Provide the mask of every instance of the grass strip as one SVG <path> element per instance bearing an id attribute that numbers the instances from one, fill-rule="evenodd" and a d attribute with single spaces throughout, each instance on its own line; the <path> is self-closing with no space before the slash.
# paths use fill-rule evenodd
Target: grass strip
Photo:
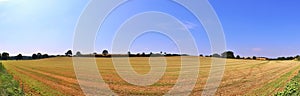
<path id="1" fill-rule="evenodd" d="M 19 71 L 14 70 L 14 68 L 11 68 L 12 66 L 8 64 L 7 66 L 6 64 L 6 68 L 10 69 L 12 69 L 8 71 L 11 73 L 13 73 L 13 75 L 21 79 L 20 80 L 22 83 L 23 81 L 24 86 L 27 86 L 28 87 L 28 91 L 29 92 L 25 91 L 25 95 L 28 96 L 34 96 L 38 95 L 43 96 L 64 96 L 63 94 L 56 90 L 54 90 L 48 86 L 39 81 L 32 78 L 24 74 L 17 72 Z M 12 95 L 15 96 L 19 96 L 17 95 Z"/>
<path id="2" fill-rule="evenodd" d="M 0 63 L 0 95 L 3 96 L 23 96 L 25 95 L 22 88 L 20 88 L 19 84 L 20 83 L 15 80 L 14 79 L 12 75 L 8 73 L 4 66 L 3 67 L 2 63 Z"/>
<path id="3" fill-rule="evenodd" d="M 299 91 L 300 87 L 300 82 L 299 84 L 300 80 L 300 70 L 297 75 L 291 79 L 292 80 L 288 83 L 287 84 L 285 88 L 282 92 L 278 92 L 274 95 L 277 96 L 300 96 L 300 89 Z"/>
<path id="4" fill-rule="evenodd" d="M 300 68 L 299 64 L 298 66 L 297 66 L 287 73 L 286 73 L 275 80 L 269 83 L 268 83 L 262 87 L 250 93 L 250 94 L 254 94 L 262 96 L 266 96 L 271 94 L 275 94 L 274 93 L 275 90 L 270 90 L 270 88 L 273 88 L 278 89 L 284 87 L 285 81 L 289 81 L 288 80 L 293 73 Z"/>

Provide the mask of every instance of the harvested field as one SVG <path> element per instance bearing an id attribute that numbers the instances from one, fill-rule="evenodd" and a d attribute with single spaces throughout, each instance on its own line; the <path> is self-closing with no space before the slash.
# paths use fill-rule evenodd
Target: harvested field
<path id="1" fill-rule="evenodd" d="M 248 60 L 244 60 L 228 59 L 225 68 L 225 72 L 221 84 L 217 90 L 216 95 L 257 95 L 271 95 L 283 89 L 285 85 L 300 69 L 300 62 L 294 61 L 270 61 Z M 79 85 L 73 67 L 72 58 L 64 57 L 56 57 L 58 58 L 53 58 L 37 60 L 11 61 L 2 61 L 7 70 L 15 76 L 15 79 L 19 80 L 23 84 L 27 95 L 84 95 L 84 94 Z M 166 57 L 167 63 L 167 68 L 163 77 L 155 84 L 148 86 L 136 86 L 128 83 L 121 78 L 120 77 L 115 70 L 111 58 L 98 58 L 96 59 L 99 71 L 105 81 L 114 92 L 120 95 L 162 95 L 169 91 L 173 87 L 177 80 L 181 65 L 180 64 L 180 57 Z M 211 65 L 211 59 L 204 57 L 187 57 L 190 58 L 200 58 L 200 71 L 197 83 L 191 95 L 200 95 L 206 83 Z M 150 71 L 149 58 L 145 57 L 138 57 L 129 59 L 135 71 L 140 74 L 145 74 Z M 199 63 L 191 62 L 191 64 L 197 64 Z"/>

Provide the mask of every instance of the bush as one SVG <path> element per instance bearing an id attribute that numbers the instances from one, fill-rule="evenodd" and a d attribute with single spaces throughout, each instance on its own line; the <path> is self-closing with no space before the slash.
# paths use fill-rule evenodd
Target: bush
<path id="1" fill-rule="evenodd" d="M 24 94 L 23 90 L 19 87 L 19 83 L 15 80 L 14 80 L 13 76 L 9 74 L 1 63 L 0 64 L 0 92 L 1 96 L 24 96 Z"/>
<path id="2" fill-rule="evenodd" d="M 294 77 L 292 79 L 286 86 L 284 90 L 284 91 L 276 93 L 275 96 L 300 96 L 300 89 L 299 91 L 300 87 L 300 83 L 299 85 L 300 79 L 300 70 L 299 73 Z"/>

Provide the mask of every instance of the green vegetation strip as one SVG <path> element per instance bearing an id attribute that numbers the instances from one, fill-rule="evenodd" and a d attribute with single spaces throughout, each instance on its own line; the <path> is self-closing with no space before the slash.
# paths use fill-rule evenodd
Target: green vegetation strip
<path id="1" fill-rule="evenodd" d="M 20 80 L 22 81 L 24 85 L 28 86 L 30 91 L 25 93 L 26 96 L 34 96 L 38 95 L 43 96 L 64 96 L 63 94 L 58 91 L 51 88 L 43 83 L 28 76 L 24 74 L 20 73 L 15 70 L 12 70 L 15 68 L 10 68 L 13 66 L 9 65 L 7 65 L 5 66 L 9 69 L 13 69 L 8 71 L 14 74 L 13 75 L 19 78 L 21 78 Z M 16 96 L 15 94 L 14 96 Z"/>
<path id="2" fill-rule="evenodd" d="M 285 81 L 288 81 L 290 77 L 294 72 L 300 68 L 299 64 L 298 66 L 297 66 L 287 73 L 283 75 L 279 78 L 269 83 L 268 83 L 262 87 L 250 93 L 248 93 L 248 95 L 253 94 L 259 95 L 262 96 L 266 96 L 270 94 L 274 94 L 274 91 L 276 90 L 271 90 L 268 88 L 273 88 L 273 89 L 275 88 L 276 89 L 284 87 Z"/>
<path id="3" fill-rule="evenodd" d="M 284 91 L 276 93 L 275 96 L 300 96 L 300 82 L 299 84 L 300 80 L 300 70 L 297 75 L 291 79 L 291 80 L 286 86 L 284 90 Z"/>
<path id="4" fill-rule="evenodd" d="M 2 64 L 1 62 L 0 64 L 0 95 L 3 96 L 24 96 L 24 92 L 23 91 L 20 87 L 18 82 L 15 80 L 14 79 L 12 75 L 8 73 Z"/>

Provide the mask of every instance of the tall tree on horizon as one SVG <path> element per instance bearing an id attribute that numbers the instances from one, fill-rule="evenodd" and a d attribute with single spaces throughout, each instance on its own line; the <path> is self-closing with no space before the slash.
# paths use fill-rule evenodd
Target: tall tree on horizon
<path id="1" fill-rule="evenodd" d="M 33 54 L 32 57 L 32 59 L 38 59 L 37 54 Z"/>
<path id="2" fill-rule="evenodd" d="M 235 53 L 231 51 L 227 51 L 221 54 L 223 58 L 235 58 L 234 54 Z"/>
<path id="3" fill-rule="evenodd" d="M 242 58 L 238 55 L 237 54 L 236 59 L 240 59 Z"/>
<path id="4" fill-rule="evenodd" d="M 16 57 L 16 60 L 22 60 L 23 58 L 22 54 L 18 54 Z"/>
<path id="5" fill-rule="evenodd" d="M 76 54 L 76 56 L 81 56 L 81 52 L 79 51 L 77 51 Z M 95 54 L 95 53 L 94 52 L 94 54 Z M 97 54 L 97 53 L 96 52 L 96 54 Z"/>
<path id="6" fill-rule="evenodd" d="M 102 54 L 103 56 L 107 56 L 109 54 L 108 51 L 109 50 L 103 50 Z"/>
<path id="7" fill-rule="evenodd" d="M 8 60 L 9 58 L 9 53 L 5 52 L 3 52 L 2 55 L 2 60 Z"/>
<path id="8" fill-rule="evenodd" d="M 41 53 L 37 53 L 37 59 L 41 59 L 42 58 L 42 54 Z"/>
<path id="9" fill-rule="evenodd" d="M 67 56 L 71 57 L 72 56 L 72 52 L 73 51 L 69 50 L 64 54 Z"/>

